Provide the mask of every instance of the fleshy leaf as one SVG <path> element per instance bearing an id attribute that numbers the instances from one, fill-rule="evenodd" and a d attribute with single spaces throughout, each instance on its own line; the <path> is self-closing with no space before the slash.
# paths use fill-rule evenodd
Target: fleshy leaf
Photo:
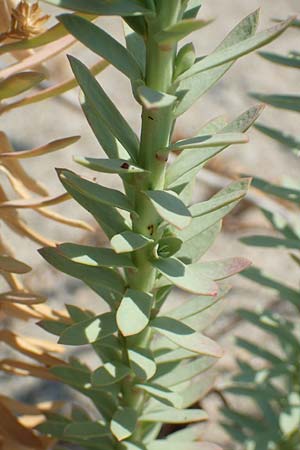
<path id="1" fill-rule="evenodd" d="M 130 174 L 141 173 L 145 172 L 145 170 L 133 164 L 129 160 L 115 159 L 103 159 L 80 157 L 74 157 L 74 161 L 92 170 L 104 173 L 116 173 L 122 175 Z"/>
<path id="2" fill-rule="evenodd" d="M 111 240 L 111 244 L 116 253 L 120 254 L 121 253 L 126 253 L 135 251 L 144 247 L 154 241 L 140 234 L 130 231 L 123 231 L 125 232 L 115 235 Z"/>
<path id="3" fill-rule="evenodd" d="M 130 257 L 126 255 L 119 255 L 115 253 L 112 249 L 106 248 L 99 248 L 91 246 L 86 246 L 75 244 L 69 243 L 65 243 L 57 246 L 58 251 L 73 262 L 93 267 L 119 267 L 136 268 L 132 261 Z"/>
<path id="4" fill-rule="evenodd" d="M 73 36 L 88 48 L 109 62 L 133 81 L 141 79 L 142 75 L 139 67 L 136 61 L 127 50 L 125 47 L 124 47 L 110 35 L 96 25 L 78 16 L 67 14 L 59 15 L 59 19 Z"/>
<path id="5" fill-rule="evenodd" d="M 188 326 L 174 319 L 167 317 L 162 317 L 162 316 L 154 319 L 151 323 L 151 327 L 171 341 L 183 348 L 196 353 L 216 357 L 221 357 L 223 353 L 219 345 L 210 339 L 200 333 L 197 332 Z"/>
<path id="6" fill-rule="evenodd" d="M 67 345 L 81 345 L 93 343 L 113 334 L 118 330 L 116 325 L 114 313 L 105 313 L 101 315 L 90 319 L 88 319 L 70 326 L 60 335 L 59 343 Z"/>
<path id="7" fill-rule="evenodd" d="M 216 296 L 218 290 L 217 285 L 210 279 L 202 275 L 197 265 L 198 264 L 186 265 L 179 260 L 173 257 L 174 258 L 163 259 L 159 259 L 152 261 L 153 266 L 159 270 L 164 276 L 176 286 L 188 292 L 198 294 Z"/>
<path id="8" fill-rule="evenodd" d="M 182 404 L 182 398 L 176 393 L 162 386 L 155 384 L 151 383 L 148 384 L 138 384 L 137 387 L 142 390 L 148 393 L 150 396 L 167 405 L 176 407 L 177 408 L 181 408 Z"/>
<path id="9" fill-rule="evenodd" d="M 48 3 L 67 9 L 83 12 L 90 14 L 105 15 L 112 16 L 110 15 L 131 16 L 136 16 L 153 13 L 152 11 L 142 6 L 141 2 L 136 0 L 114 0 L 113 2 L 105 0 L 44 0 Z"/>
<path id="10" fill-rule="evenodd" d="M 147 380 L 153 377 L 156 371 L 156 366 L 153 354 L 150 350 L 144 349 L 137 347 L 128 349 L 129 362 L 132 369 L 135 373 L 138 378 Z"/>
<path id="11" fill-rule="evenodd" d="M 223 50 L 217 50 L 197 63 L 180 77 L 187 78 L 203 71 L 210 69 L 239 58 L 265 45 L 273 40 L 285 31 L 295 19 L 295 16 L 294 16 L 274 26 L 267 30 L 260 32 L 253 36 L 229 47 Z"/>
<path id="12" fill-rule="evenodd" d="M 137 413 L 134 409 L 127 407 L 123 408 L 119 408 L 113 416 L 110 425 L 110 429 L 112 433 L 117 439 L 118 441 L 122 441 L 130 437 L 133 433 L 136 427 L 137 423 Z"/>
<path id="13" fill-rule="evenodd" d="M 102 424 L 98 422 L 87 421 L 77 422 L 76 421 L 68 425 L 67 425 L 64 431 L 63 437 L 68 438 L 79 438 L 82 440 L 87 440 L 93 438 L 97 438 L 109 435 L 109 430 Z"/>
<path id="14" fill-rule="evenodd" d="M 174 424 L 178 423 L 182 424 L 187 423 L 197 422 L 207 420 L 208 416 L 205 412 L 199 409 L 194 409 L 182 410 L 174 408 L 165 407 L 163 409 L 151 412 L 146 412 L 138 419 L 142 422 L 151 422 L 174 423 Z"/>
<path id="15" fill-rule="evenodd" d="M 191 33 L 200 29 L 206 26 L 209 22 L 201 20 L 190 19 L 186 19 L 177 23 L 166 28 L 158 33 L 154 35 L 154 39 L 158 42 L 159 46 L 163 48 L 164 46 L 172 44 L 182 39 L 187 36 Z"/>
<path id="16" fill-rule="evenodd" d="M 69 57 L 70 63 L 75 76 L 85 96 L 99 115 L 110 132 L 114 135 L 127 151 L 134 160 L 136 158 L 139 146 L 139 142 L 136 135 L 112 102 L 84 64 L 75 58 L 70 56 Z"/>
<path id="17" fill-rule="evenodd" d="M 189 225 L 191 221 L 191 214 L 187 208 L 177 195 L 177 194 L 172 191 L 161 191 L 157 190 L 155 191 L 147 191 L 146 194 L 157 211 L 160 216 L 169 223 L 173 225 L 177 228 L 182 229 Z"/>
<path id="18" fill-rule="evenodd" d="M 59 177 L 65 184 L 69 184 L 73 189 L 78 191 L 82 195 L 83 195 L 96 202 L 122 209 L 130 212 L 134 212 L 133 207 L 130 202 L 128 198 L 121 192 L 117 190 L 110 188 L 105 187 L 98 184 L 90 181 L 79 176 L 73 172 L 69 170 L 65 169 L 57 169 Z"/>
<path id="19" fill-rule="evenodd" d="M 116 316 L 117 325 L 123 336 L 130 336 L 135 335 L 141 332 L 148 325 L 150 318 L 150 314 L 152 306 L 153 300 L 152 295 L 139 291 L 128 289 L 119 306 Z"/>
<path id="20" fill-rule="evenodd" d="M 116 362 L 108 362 L 94 371 L 92 375 L 92 384 L 97 387 L 108 386 L 117 383 L 123 379 L 131 373 L 131 370 L 123 364 Z"/>

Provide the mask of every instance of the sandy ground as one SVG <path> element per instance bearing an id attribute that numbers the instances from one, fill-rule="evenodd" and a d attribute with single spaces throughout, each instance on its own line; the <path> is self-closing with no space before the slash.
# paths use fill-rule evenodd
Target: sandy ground
<path id="1" fill-rule="evenodd" d="M 54 139 L 79 133 L 82 137 L 79 143 L 68 149 L 26 162 L 25 167 L 47 186 L 53 195 L 63 191 L 54 171 L 55 167 L 75 168 L 71 155 L 99 156 L 103 154 L 87 125 L 78 106 L 78 90 L 74 89 L 61 100 L 50 100 L 36 106 L 19 109 L 1 117 L 1 129 L 7 133 L 16 147 L 20 149 L 30 148 Z M 255 103 L 249 96 L 248 92 L 279 93 L 298 93 L 299 72 L 270 64 L 255 54 L 238 61 L 221 82 L 179 119 L 177 126 L 177 134 L 191 137 L 200 126 L 217 115 L 224 113 L 232 119 Z M 286 18 L 289 14 L 300 11 L 299 0 L 225 0 L 204 1 L 203 18 L 216 18 L 205 31 L 194 33 L 194 41 L 200 55 L 210 52 L 241 18 L 261 6 L 261 29 L 271 24 L 271 19 L 275 17 Z M 249 133 L 250 141 L 247 145 L 231 147 L 226 156 L 219 157 L 219 165 L 228 170 L 245 170 L 249 173 L 279 181 L 284 176 L 299 177 L 299 161 L 253 129 Z M 104 305 L 80 283 L 56 272 L 43 262 L 36 251 L 37 246 L 12 235 L 7 229 L 3 229 L 7 238 L 13 243 L 17 257 L 31 263 L 36 274 L 29 276 L 29 283 L 49 297 L 50 304 L 60 308 L 64 303 L 91 304 L 102 310 Z M 217 240 L 209 255 L 220 257 L 237 255 L 249 257 L 254 263 L 264 267 L 274 275 L 281 275 L 283 267 L 286 279 L 292 283 L 297 281 L 296 275 L 284 252 L 279 256 L 279 252 L 247 248 L 237 242 L 237 238 L 246 233 L 237 230 L 233 232 L 225 231 Z M 98 77 L 106 91 L 116 103 L 134 129 L 139 130 L 139 111 L 130 93 L 128 81 L 112 67 Z M 232 282 L 233 286 L 232 293 L 228 296 L 225 314 L 220 323 L 232 313 L 236 307 L 264 305 L 272 298 L 271 293 L 237 277 Z M 56 241 L 102 241 L 102 235 L 87 236 L 83 233 L 46 220 L 35 213 L 25 213 L 29 224 L 39 232 Z M 288 132 L 296 132 L 299 118 L 293 113 L 280 112 L 268 107 L 261 118 L 264 123 L 280 126 Z M 267 49 L 281 52 L 296 49 L 300 31 L 290 29 Z M 48 397 L 47 390 L 36 395 L 29 378 L 24 385 L 5 377 L 4 386 L 15 396 L 24 398 L 24 389 L 33 389 L 29 395 Z M 71 217 L 90 220 L 84 210 L 71 201 L 55 209 Z M 58 79 L 70 72 L 64 58 L 58 57 L 51 69 L 53 78 Z M 105 18 L 103 25 L 121 40 L 122 36 L 119 20 Z M 77 47 L 72 53 L 78 55 L 86 62 L 93 62 L 93 55 L 88 51 Z M 232 367 L 232 350 L 228 350 L 221 368 L 225 371 Z M 214 426 L 210 431 L 210 436 L 224 444 L 225 438 Z M 117 181 L 110 177 L 97 176 L 97 180 L 107 185 L 117 185 Z M 210 194 L 204 182 L 198 184 L 199 196 L 204 197 Z M 23 325 L 18 330 L 32 335 L 33 326 Z M 257 219 L 257 214 L 250 211 L 245 217 L 250 223 Z M 226 349 L 232 349 L 232 336 L 225 339 Z M 33 332 L 45 338 L 46 334 L 37 330 Z M 215 404 L 207 406 L 215 413 Z"/>

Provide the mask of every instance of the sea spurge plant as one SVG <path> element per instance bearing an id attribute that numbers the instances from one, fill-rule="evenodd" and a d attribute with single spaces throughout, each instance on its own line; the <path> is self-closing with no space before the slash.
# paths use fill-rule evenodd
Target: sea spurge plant
<path id="1" fill-rule="evenodd" d="M 71 66 L 82 92 L 81 103 L 84 114 L 108 158 L 76 157 L 78 163 L 96 172 L 113 174 L 121 178 L 124 188 L 122 192 L 89 180 L 68 169 L 57 169 L 58 176 L 68 193 L 95 218 L 111 243 L 110 249 L 68 243 L 41 249 L 40 254 L 57 269 L 83 281 L 107 303 L 109 311 L 102 314 L 68 305 L 69 320 L 42 320 L 41 326 L 59 337 L 59 343 L 72 346 L 90 345 L 99 360 L 99 365 L 94 371 L 80 360 L 72 359 L 68 364 L 52 368 L 50 373 L 91 399 L 99 414 L 83 410 L 68 416 L 52 415 L 38 430 L 67 442 L 74 442 L 85 448 L 138 450 L 195 449 L 203 450 L 217 448 L 213 445 L 200 441 L 198 428 L 190 427 L 162 439 L 160 432 L 163 423 L 188 424 L 208 418 L 202 410 L 191 408 L 207 389 L 207 383 L 194 382 L 194 378 L 208 369 L 223 354 L 219 345 L 202 333 L 218 314 L 226 288 L 218 282 L 248 267 L 249 262 L 241 258 L 224 258 L 217 261 L 199 261 L 217 237 L 223 217 L 246 195 L 249 179 L 236 180 L 206 202 L 191 205 L 189 194 L 195 176 L 206 162 L 231 144 L 248 142 L 244 133 L 259 115 L 262 106 L 254 106 L 230 123 L 219 117 L 202 126 L 195 137 L 173 142 L 172 137 L 176 119 L 221 78 L 237 58 L 267 43 L 284 31 L 292 19 L 255 35 L 259 12 L 251 14 L 239 23 L 211 55 L 196 59 L 191 43 L 178 49 L 178 42 L 193 31 L 204 27 L 206 23 L 195 18 L 201 6 L 198 1 L 163 0 L 151 1 L 51 0 L 50 3 L 86 14 L 121 16 L 124 20 L 126 48 L 102 29 L 80 16 L 65 14 L 58 18 L 66 29 L 89 48 L 111 63 L 131 81 L 132 92 L 141 109 L 142 121 L 139 138 L 84 64 L 70 55 Z M 174 287 L 187 292 L 184 304 L 165 313 L 161 309 Z M 173 150 L 179 155 L 173 164 L 167 164 Z"/>

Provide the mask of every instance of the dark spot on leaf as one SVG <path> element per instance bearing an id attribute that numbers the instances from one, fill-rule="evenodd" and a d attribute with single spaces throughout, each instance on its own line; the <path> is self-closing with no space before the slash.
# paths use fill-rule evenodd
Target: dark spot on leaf
<path id="1" fill-rule="evenodd" d="M 148 119 L 153 120 L 154 120 L 154 118 L 150 116 L 148 116 Z"/>
<path id="2" fill-rule="evenodd" d="M 130 168 L 128 167 L 130 167 L 128 163 L 124 162 L 121 166 L 121 168 L 126 169 L 126 170 Z"/>
<path id="3" fill-rule="evenodd" d="M 154 225 L 152 224 L 147 227 L 149 231 L 151 236 L 153 235 L 154 231 Z"/>

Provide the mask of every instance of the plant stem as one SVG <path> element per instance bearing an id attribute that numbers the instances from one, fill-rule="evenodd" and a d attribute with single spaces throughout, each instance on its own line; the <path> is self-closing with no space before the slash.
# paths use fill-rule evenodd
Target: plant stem
<path id="1" fill-rule="evenodd" d="M 170 107 L 162 110 L 143 107 L 139 165 L 149 171 L 149 175 L 140 179 L 135 186 L 135 208 L 138 218 L 133 217 L 133 230 L 156 240 L 161 236 L 158 229 L 159 219 L 158 215 L 143 191 L 164 189 L 167 158 L 160 159 L 157 154 L 159 150 L 169 145 L 174 124 L 174 119 Z M 159 92 L 169 93 L 173 79 L 174 60 L 176 53 L 176 44 L 161 49 L 155 39 L 155 34 L 166 27 L 175 23 L 181 18 L 182 5 L 180 0 L 171 0 L 170 2 L 162 1 L 157 3 L 158 14 L 156 18 L 148 21 L 148 36 L 146 42 L 146 86 Z M 157 272 L 149 262 L 149 257 L 154 256 L 148 253 L 154 250 L 152 245 L 146 248 L 135 252 L 133 258 L 138 270 L 128 275 L 129 287 L 149 293 L 153 292 Z M 141 391 L 136 390 L 133 385 L 128 387 L 128 381 L 126 379 L 123 393 L 126 403 L 133 407 L 136 411 L 140 411 L 147 396 Z M 134 344 L 144 348 L 150 348 L 152 334 L 146 331 L 142 336 L 137 336 L 138 341 Z M 141 439 L 142 428 L 138 427 L 132 438 Z"/>

